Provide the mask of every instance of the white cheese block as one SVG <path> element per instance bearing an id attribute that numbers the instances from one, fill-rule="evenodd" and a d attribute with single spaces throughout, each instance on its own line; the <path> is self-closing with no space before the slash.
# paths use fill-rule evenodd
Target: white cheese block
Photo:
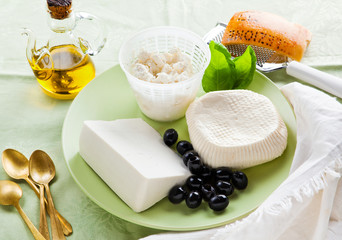
<path id="1" fill-rule="evenodd" d="M 282 154 L 287 145 L 287 129 L 285 124 L 272 102 L 266 97 L 260 94 L 247 90 L 228 90 L 208 93 L 193 102 L 189 107 L 186 113 L 186 117 L 190 138 L 195 150 L 199 153 L 203 162 L 214 167 L 226 166 L 241 169 L 257 165 L 274 159 Z"/>
<path id="2" fill-rule="evenodd" d="M 164 143 L 159 133 L 141 119 L 120 119 L 113 121 L 85 121 L 81 133 L 79 142 L 80 154 L 87 163 L 124 202 L 136 212 L 144 211 L 159 201 L 167 195 L 169 190 L 176 184 L 183 183 L 190 174 L 188 170 L 184 165 L 180 157 L 168 147 Z"/>

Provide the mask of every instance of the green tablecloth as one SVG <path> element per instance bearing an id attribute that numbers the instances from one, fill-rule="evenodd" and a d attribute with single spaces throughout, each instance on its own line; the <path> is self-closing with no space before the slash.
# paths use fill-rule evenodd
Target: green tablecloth
<path id="1" fill-rule="evenodd" d="M 161 231 L 146 228 L 126 222 L 106 212 L 90 200 L 77 186 L 69 173 L 62 153 L 61 140 L 61 131 L 65 115 L 72 101 L 59 101 L 46 96 L 39 87 L 25 58 L 26 38 L 20 35 L 21 27 L 29 27 L 37 33 L 38 45 L 44 43 L 49 34 L 43 0 L 34 0 L 28 1 L 14 0 L 8 1 L 0 0 L 0 152 L 7 148 L 14 148 L 29 157 L 34 150 L 41 149 L 50 154 L 56 166 L 57 176 L 51 188 L 56 208 L 72 224 L 74 232 L 68 239 L 135 239 Z M 202 36 L 212 28 L 219 21 L 228 22 L 233 13 L 237 11 L 253 9 L 267 11 L 283 16 L 289 20 L 303 25 L 313 32 L 313 40 L 302 62 L 342 78 L 342 2 L 338 0 L 325 1 L 321 0 L 310 1 L 300 0 L 277 1 L 263 0 L 256 1 L 192 0 L 129 0 L 125 1 L 113 0 L 78 0 L 74 5 L 75 11 L 86 11 L 102 18 L 108 25 L 110 30 L 107 44 L 101 53 L 93 58 L 97 69 L 97 75 L 118 63 L 118 52 L 122 43 L 130 34 L 147 27 L 162 25 L 171 25 L 187 28 Z M 0 206 L 0 239 L 33 239 L 32 235 L 14 208 L 10 206 Z M 24 191 L 20 204 L 35 225 L 39 226 L 39 202 L 34 193 L 24 181 L 17 181 Z M 266 75 L 279 85 L 285 84 L 297 80 L 286 75 L 284 69 Z M 1 166 L 0 168 L 0 180 L 9 179 Z"/>

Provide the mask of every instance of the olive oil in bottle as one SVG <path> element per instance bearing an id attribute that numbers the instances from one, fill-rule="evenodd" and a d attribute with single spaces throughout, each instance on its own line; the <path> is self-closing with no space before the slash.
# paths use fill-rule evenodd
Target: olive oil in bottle
<path id="1" fill-rule="evenodd" d="M 79 51 L 81 50 L 73 45 L 61 45 L 50 48 L 49 53 L 50 51 L 50 57 L 47 55 L 37 62 L 31 65 L 33 71 L 41 87 L 46 94 L 52 97 L 60 99 L 73 99 L 83 87 L 95 77 L 95 68 L 90 56 Z"/>
<path id="2" fill-rule="evenodd" d="M 28 40 L 26 50 L 26 57 L 40 86 L 47 95 L 59 99 L 73 99 L 95 76 L 95 69 L 94 64 L 90 57 L 99 53 L 103 48 L 107 38 L 107 31 L 105 25 L 96 17 L 88 13 L 82 12 L 78 13 L 73 11 L 72 0 L 45 0 L 48 14 L 48 26 L 52 32 L 46 44 L 38 49 L 36 47 L 36 39 L 34 33 L 29 29 L 25 28 L 23 34 L 28 35 Z M 92 33 L 89 27 L 89 36 L 96 36 L 95 40 L 88 41 L 78 34 L 82 33 L 77 30 L 78 24 L 81 20 L 96 26 L 97 32 Z"/>

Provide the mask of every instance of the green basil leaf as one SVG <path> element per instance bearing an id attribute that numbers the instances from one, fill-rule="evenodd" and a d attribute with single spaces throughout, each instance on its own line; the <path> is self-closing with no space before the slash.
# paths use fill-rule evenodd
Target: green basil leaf
<path id="1" fill-rule="evenodd" d="M 254 51 L 252 47 L 248 46 L 245 52 L 240 56 L 233 59 L 234 63 L 235 63 L 236 75 L 236 80 L 233 87 L 235 89 L 241 89 L 245 88 L 249 85 L 253 78 L 255 70 L 256 70 L 256 56 Z"/>
<path id="2" fill-rule="evenodd" d="M 211 60 L 204 74 L 202 81 L 202 86 L 204 91 L 206 92 L 231 89 L 234 85 L 236 77 L 235 63 L 233 61 L 230 54 L 224 45 L 211 41 L 209 46 L 211 53 Z"/>

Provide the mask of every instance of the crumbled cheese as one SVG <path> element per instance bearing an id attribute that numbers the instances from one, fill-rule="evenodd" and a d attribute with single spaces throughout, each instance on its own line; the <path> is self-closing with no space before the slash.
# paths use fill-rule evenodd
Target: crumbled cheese
<path id="1" fill-rule="evenodd" d="M 189 56 L 181 52 L 181 50 L 177 48 L 173 48 L 169 52 L 157 53 L 156 52 L 150 53 L 144 50 L 143 50 L 138 54 L 137 59 L 134 63 L 132 67 L 132 74 L 139 79 L 149 82 L 166 84 L 183 81 L 189 78 L 193 75 L 191 60 Z"/>
<path id="2" fill-rule="evenodd" d="M 152 81 L 154 78 L 153 74 L 149 72 L 149 70 L 148 66 L 145 65 L 140 63 L 136 63 L 133 68 L 133 70 L 135 74 L 136 77 L 140 79 L 145 79 L 147 81 Z"/>

